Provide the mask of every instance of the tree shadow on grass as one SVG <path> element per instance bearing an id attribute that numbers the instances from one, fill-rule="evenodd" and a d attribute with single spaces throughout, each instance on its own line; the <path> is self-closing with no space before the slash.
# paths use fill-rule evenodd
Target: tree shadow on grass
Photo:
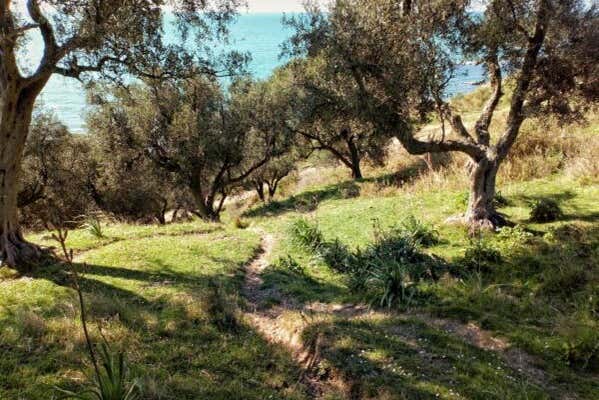
<path id="1" fill-rule="evenodd" d="M 424 172 L 428 171 L 428 167 L 424 161 L 415 161 L 399 171 L 388 173 L 373 177 L 369 177 L 362 180 L 365 182 L 369 182 L 374 183 L 381 187 L 401 187 L 406 184 L 421 176 Z"/>
<path id="2" fill-rule="evenodd" d="M 502 399 L 549 398 L 543 394 L 543 389 L 527 382 L 527 378 L 503 363 L 496 354 L 476 348 L 458 338 L 432 328 L 417 320 L 391 316 L 377 319 L 352 319 L 338 318 L 331 321 L 313 324 L 304 331 L 304 342 L 313 342 L 319 336 L 321 363 L 321 368 L 333 367 L 331 373 L 341 374 L 345 381 L 350 383 L 348 391 L 351 398 L 435 399 L 439 397 L 485 399 Z"/>
<path id="3" fill-rule="evenodd" d="M 313 211 L 323 202 L 327 200 L 333 200 L 353 198 L 360 196 L 360 187 L 353 181 L 346 181 L 341 183 L 327 186 L 321 189 L 308 191 L 297 195 L 292 196 L 284 200 L 270 202 L 244 212 L 243 217 L 276 216 L 289 212 L 294 211 L 305 213 Z"/>
<path id="4" fill-rule="evenodd" d="M 171 398 L 250 399 L 279 398 L 304 398 L 305 389 L 298 383 L 300 371 L 285 350 L 268 343 L 256 332 L 237 317 L 235 297 L 239 287 L 239 279 L 227 273 L 197 274 L 166 270 L 141 271 L 123 267 L 100 265 L 75 266 L 85 272 L 79 278 L 88 311 L 91 330 L 98 342 L 97 323 L 102 320 L 103 332 L 115 346 L 127 349 L 133 374 L 142 380 L 145 399 Z M 10 351 L 11 360 L 20 360 L 10 368 L 0 365 L 0 371 L 8 381 L 0 380 L 0 394 L 4 393 L 9 397 L 18 391 L 19 395 L 32 399 L 45 399 L 52 390 L 45 381 L 64 388 L 78 390 L 81 385 L 64 371 L 87 371 L 89 367 L 84 345 L 78 332 L 57 339 L 52 331 L 55 324 L 68 323 L 72 330 L 78 318 L 75 294 L 71 293 L 68 297 L 41 308 L 46 324 L 35 337 L 17 337 L 1 345 Z M 61 286 L 71 287 L 72 277 L 64 265 L 54 265 L 44 270 L 33 273 L 29 278 L 49 281 Z M 25 376 L 45 376 L 43 380 L 23 381 Z M 29 343 L 37 349 L 34 357 L 23 343 Z M 64 312 L 65 308 L 71 310 L 67 316 Z M 228 260 L 229 264 L 239 264 L 232 260 Z"/>
<path id="5" fill-rule="evenodd" d="M 539 365 L 551 376 L 562 377 L 556 384 L 562 386 L 567 382 L 569 391 L 578 393 L 581 398 L 595 398 L 599 392 L 596 382 L 596 373 L 599 369 L 599 355 L 597 351 L 596 314 L 592 301 L 599 286 L 599 252 L 599 227 L 574 224 L 563 224 L 552 229 L 550 237 L 529 239 L 526 243 L 511 246 L 504 254 L 504 260 L 492 269 L 463 280 L 462 284 L 444 292 L 442 303 L 430 305 L 429 310 L 442 317 L 455 319 L 467 323 L 473 321 L 481 328 L 495 332 L 542 361 Z"/>

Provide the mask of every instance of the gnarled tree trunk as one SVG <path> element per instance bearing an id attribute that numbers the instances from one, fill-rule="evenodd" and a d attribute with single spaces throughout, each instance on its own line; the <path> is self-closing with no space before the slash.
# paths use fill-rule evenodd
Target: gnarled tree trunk
<path id="1" fill-rule="evenodd" d="M 361 168 L 361 159 L 359 150 L 354 140 L 354 138 L 349 130 L 345 130 L 342 132 L 342 136 L 345 140 L 348 148 L 349 154 L 349 166 L 352 172 L 352 178 L 355 180 L 359 180 L 363 179 Z"/>
<path id="2" fill-rule="evenodd" d="M 42 253 L 41 248 L 26 241 L 23 236 L 18 219 L 18 198 L 20 166 L 31 120 L 34 102 L 37 93 L 21 88 L 18 80 L 12 80 L 4 76 L 3 84 L 0 88 L 0 262 L 14 268 L 27 269 L 39 262 Z"/>
<path id="3" fill-rule="evenodd" d="M 220 209 L 222 205 L 217 209 L 214 208 L 215 198 L 213 193 L 206 194 L 201 183 L 201 177 L 193 177 L 190 187 L 190 190 L 195 201 L 197 209 L 194 213 L 206 222 L 220 222 Z"/>
<path id="4" fill-rule="evenodd" d="M 471 181 L 468 207 L 464 218 L 467 225 L 474 229 L 492 229 L 507 225 L 508 221 L 499 213 L 495 209 L 494 201 L 496 190 L 496 180 L 499 164 L 496 160 L 490 160 L 486 157 L 481 160 L 473 163 L 471 167 L 470 176 Z"/>

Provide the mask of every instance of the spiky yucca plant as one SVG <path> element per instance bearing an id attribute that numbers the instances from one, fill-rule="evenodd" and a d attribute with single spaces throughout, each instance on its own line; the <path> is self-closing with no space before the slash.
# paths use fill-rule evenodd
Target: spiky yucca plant
<path id="1" fill-rule="evenodd" d="M 104 342 L 101 344 L 98 354 L 94 349 L 88 330 L 83 293 L 80 286 L 78 273 L 73 262 L 73 251 L 67 249 L 66 242 L 69 231 L 59 228 L 53 237 L 60 245 L 64 255 L 65 261 L 72 273 L 73 281 L 73 288 L 77 291 L 80 309 L 80 318 L 86 342 L 88 354 L 94 368 L 94 379 L 87 384 L 88 388 L 79 393 L 60 388 L 56 388 L 58 392 L 62 394 L 62 399 L 96 400 L 139 400 L 140 386 L 137 380 L 130 384 L 127 381 L 127 368 L 124 351 L 114 352 L 110 350 L 108 343 L 102 334 Z"/>

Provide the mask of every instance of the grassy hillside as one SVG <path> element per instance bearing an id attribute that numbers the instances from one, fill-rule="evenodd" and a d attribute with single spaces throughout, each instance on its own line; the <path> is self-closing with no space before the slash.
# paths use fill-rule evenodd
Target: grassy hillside
<path id="1" fill-rule="evenodd" d="M 599 399 L 599 188 L 597 159 L 599 125 L 591 112 L 589 124 L 558 127 L 555 122 L 528 122 L 512 157 L 500 172 L 501 210 L 518 227 L 471 239 L 464 228 L 446 223 L 447 217 L 463 212 L 467 196 L 461 158 L 439 158 L 436 171 L 427 171 L 420 159 L 393 148 L 386 167 L 367 167 L 364 182 L 349 182 L 346 171 L 328 160 L 316 159 L 304 166 L 296 178 L 287 181 L 282 195 L 271 204 L 229 205 L 223 224 L 207 224 L 197 221 L 160 226 L 105 224 L 101 238 L 84 229 L 71 231 L 67 245 L 75 251 L 94 341 L 101 342 L 100 331 L 115 348 L 126 350 L 133 376 L 140 377 L 145 399 L 548 399 Z M 50 399 L 56 388 L 82 389 L 90 368 L 78 315 L 78 304 L 67 266 L 56 264 L 25 277 L 0 269 L 0 399 Z M 421 229 L 436 233 L 438 242 L 416 250 L 430 264 L 423 278 L 410 283 L 410 297 L 389 309 L 377 306 L 381 287 L 357 288 L 355 275 L 342 270 L 330 260 L 357 259 L 384 246 L 403 247 L 401 234 Z M 531 204 L 540 199 L 554 199 L 564 212 L 556 222 L 534 223 L 529 220 Z M 266 262 L 254 300 L 247 294 L 246 267 L 258 259 Z M 292 228 L 299 218 L 321 235 L 318 246 L 302 246 Z M 456 105 L 468 109 L 480 107 L 480 93 L 456 100 Z M 52 245 L 49 232 L 29 235 L 37 244 Z M 256 306 L 269 328 L 256 323 Z M 241 230 L 238 217 L 250 227 Z"/>

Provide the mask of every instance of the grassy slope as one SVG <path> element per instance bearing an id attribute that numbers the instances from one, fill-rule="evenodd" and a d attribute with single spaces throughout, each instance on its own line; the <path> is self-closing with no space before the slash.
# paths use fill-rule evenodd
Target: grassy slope
<path id="1" fill-rule="evenodd" d="M 538 399 L 572 394 L 585 399 L 599 398 L 598 374 L 583 372 L 576 351 L 591 354 L 599 349 L 597 310 L 599 278 L 599 185 L 596 178 L 554 174 L 564 162 L 563 156 L 551 150 L 535 152 L 527 163 L 516 160 L 505 165 L 500 190 L 511 203 L 501 210 L 534 233 L 534 237 L 491 237 L 484 239 L 501 251 L 504 259 L 489 272 L 446 278 L 421 286 L 429 300 L 412 304 L 410 308 L 361 318 L 306 316 L 311 323 L 305 333 L 305 341 L 320 336 L 323 375 L 333 366 L 355 384 L 348 390 L 360 398 L 411 398 Z M 206 225 L 196 221 L 163 227 L 116 224 L 105 228 L 105 238 L 99 240 L 83 230 L 71 232 L 68 245 L 78 252 L 78 262 L 88 264 L 83 282 L 95 339 L 99 320 L 105 335 L 118 347 L 127 349 L 135 375 L 143 378 L 145 399 L 222 399 L 305 398 L 305 389 L 297 385 L 299 370 L 283 350 L 267 343 L 235 315 L 240 298 L 241 266 L 253 257 L 261 239 L 255 231 L 234 230 L 222 225 Z M 435 226 L 444 241 L 426 251 L 452 262 L 461 258 L 470 241 L 462 228 L 444 224 L 445 219 L 464 210 L 464 180 L 456 175 L 426 176 L 403 188 L 387 187 L 419 172 L 410 162 L 393 165 L 390 171 L 367 169 L 372 178 L 362 183 L 339 182 L 342 173 L 329 166 L 321 182 L 304 185 L 299 193 L 265 207 L 256 206 L 244 214 L 254 227 L 272 232 L 278 241 L 272 258 L 273 264 L 265 273 L 265 283 L 302 302 L 342 303 L 364 301 L 363 295 L 349 291 L 346 278 L 309 254 L 293 246 L 288 237 L 289 222 L 303 214 L 315 219 L 328 240 L 337 238 L 354 249 L 371 243 L 374 222 L 389 227 L 410 214 Z M 3 270 L 0 279 L 0 399 L 50 399 L 53 386 L 77 388 L 85 378 L 80 371 L 90 372 L 79 322 L 77 303 L 64 270 L 54 265 L 31 277 L 16 278 Z M 476 323 L 532 354 L 537 368 L 545 372 L 546 378 L 531 379 L 535 371 L 520 371 L 495 352 L 482 350 L 430 323 L 423 315 Z M 541 197 L 552 197 L 559 201 L 566 214 L 560 221 L 549 224 L 528 224 L 528 201 Z M 304 267 L 305 275 L 286 270 L 274 261 L 290 255 Z M 599 137 L 595 117 L 593 125 L 577 130 L 575 134 L 590 141 Z M 472 96 L 458 100 L 457 106 L 470 110 L 481 106 L 478 98 Z M 37 243 L 52 244 L 48 233 L 30 236 Z M 522 173 L 538 167 L 537 179 L 522 179 Z M 330 399 L 350 397 L 332 390 Z M 303 319 L 297 312 L 289 312 L 288 319 Z"/>
<path id="2" fill-rule="evenodd" d="M 247 326 L 231 323 L 242 279 L 240 267 L 253 256 L 259 244 L 259 236 L 248 231 L 219 231 L 201 236 L 187 233 L 190 229 L 201 231 L 206 226 L 196 224 L 174 225 L 164 228 L 130 227 L 125 239 L 100 247 L 106 240 L 98 241 L 84 232 L 74 232 L 70 244 L 76 248 L 99 247 L 82 255 L 79 261 L 87 263 L 82 284 L 92 321 L 101 321 L 102 330 L 110 341 L 127 350 L 135 375 L 142 377 L 146 399 L 194 399 L 198 398 L 227 399 L 302 398 L 302 389 L 296 386 L 298 374 L 287 355 L 266 343 Z M 74 291 L 67 287 L 68 280 L 60 267 L 56 266 L 45 270 L 38 275 L 14 280 L 7 279 L 0 283 L 0 389 L 0 399 L 49 399 L 52 393 L 52 386 L 75 388 L 84 378 L 79 371 L 87 362 Z M 94 323 L 94 336 L 99 339 Z"/>
<path id="3" fill-rule="evenodd" d="M 408 311 L 413 315 L 425 312 L 466 322 L 471 321 L 504 337 L 537 357 L 539 365 L 550 377 L 548 384 L 560 386 L 559 392 L 576 392 L 583 398 L 596 398 L 599 394 L 596 375 L 581 372 L 570 367 L 565 347 L 586 339 L 586 345 L 598 345 L 596 312 L 599 257 L 598 253 L 599 185 L 579 186 L 562 177 L 556 176 L 524 183 L 507 185 L 501 188 L 511 205 L 502 209 L 513 221 L 527 226 L 536 235 L 523 244 L 518 236 L 504 238 L 488 237 L 488 241 L 502 252 L 504 259 L 491 273 L 475 274 L 460 279 L 448 277 L 425 288 L 432 300 L 413 305 Z M 452 399 L 457 392 L 468 398 L 544 398 L 546 389 L 507 367 L 500 359 L 425 325 L 416 318 L 406 320 L 404 316 L 391 314 L 381 320 L 359 322 L 341 319 L 314 325 L 312 333 L 325 331 L 329 339 L 328 359 L 351 376 L 373 375 L 363 383 L 363 391 L 377 397 L 386 392 L 393 398 L 402 394 L 412 399 L 440 393 Z M 324 200 L 311 215 L 329 241 L 336 238 L 355 248 L 366 246 L 372 239 L 373 219 L 388 227 L 407 215 L 413 215 L 437 227 L 443 243 L 426 250 L 451 262 L 463 255 L 470 241 L 464 228 L 443 224 L 444 219 L 463 210 L 463 193 L 444 190 L 433 190 L 425 193 L 403 193 L 393 197 Z M 263 223 L 282 238 L 274 258 L 290 255 L 305 266 L 306 275 L 298 275 L 275 265 L 267 274 L 266 284 L 280 287 L 286 293 L 305 302 L 344 302 L 360 300 L 360 295 L 351 293 L 346 284 L 347 279 L 301 249 L 295 248 L 289 239 L 285 239 L 287 226 L 299 213 L 289 212 L 280 224 Z M 541 197 L 551 197 L 560 201 L 566 215 L 560 221 L 548 224 L 528 224 L 528 201 Z M 578 227 L 581 238 L 564 237 L 557 240 L 543 234 L 565 225 Z M 406 376 L 405 372 L 421 371 L 422 375 Z M 415 340 L 423 346 L 415 348 L 410 344 Z M 404 337 L 392 336 L 399 331 Z M 454 395 L 448 393 L 453 387 Z"/>

